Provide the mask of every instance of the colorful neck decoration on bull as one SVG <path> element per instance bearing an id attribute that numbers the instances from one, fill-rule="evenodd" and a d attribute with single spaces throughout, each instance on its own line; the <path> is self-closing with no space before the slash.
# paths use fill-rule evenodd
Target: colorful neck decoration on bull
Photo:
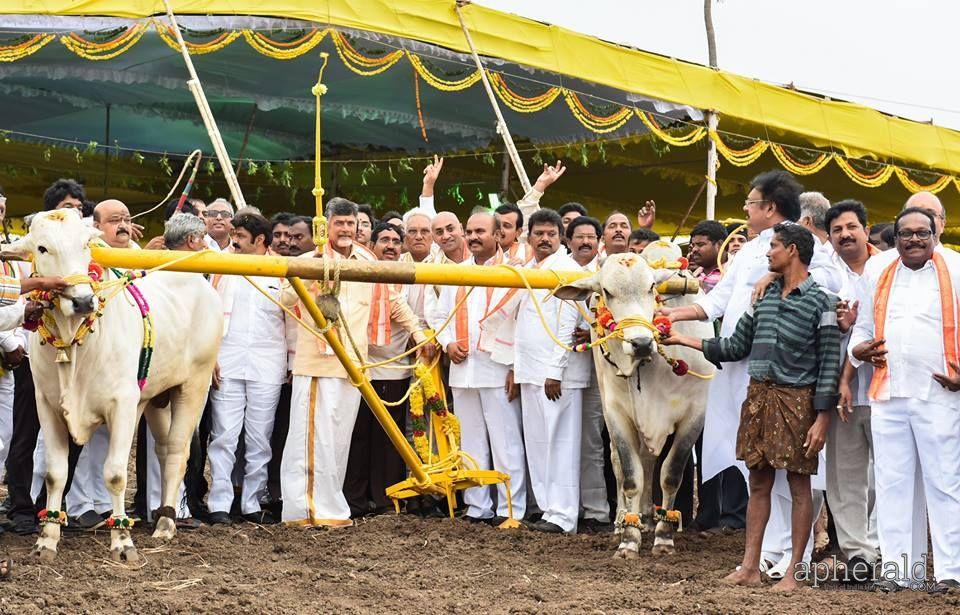
<path id="1" fill-rule="evenodd" d="M 72 346 L 81 346 L 89 333 L 93 331 L 95 322 L 102 316 L 107 302 L 126 289 L 140 310 L 143 326 L 143 343 L 139 357 L 137 378 L 140 391 L 145 387 L 154 348 L 154 325 L 148 302 L 139 289 L 133 284 L 134 280 L 144 277 L 147 272 L 140 270 L 132 270 L 122 271 L 111 269 L 115 276 L 113 280 L 105 281 L 104 269 L 96 262 L 90 262 L 87 275 L 79 274 L 63 278 L 71 285 L 88 284 L 97 298 L 97 310 L 85 317 L 72 339 L 68 341 L 55 334 L 56 326 L 51 310 L 55 307 L 59 293 L 51 291 L 35 291 L 29 295 L 29 299 L 47 305 L 39 320 L 25 321 L 24 328 L 39 333 L 42 344 L 48 344 L 57 349 L 56 363 L 69 363 L 70 359 L 67 350 Z M 104 290 L 115 288 L 112 293 L 105 294 Z"/>
<path id="2" fill-rule="evenodd" d="M 573 345 L 574 352 L 585 352 L 595 347 L 605 350 L 606 343 L 612 339 L 623 340 L 623 330 L 630 327 L 639 326 L 645 327 L 653 333 L 658 352 L 671 367 L 674 374 L 678 376 L 689 375 L 703 379 L 710 379 L 713 375 L 704 375 L 690 370 L 688 365 L 683 359 L 676 359 L 667 355 L 660 338 L 670 336 L 672 322 L 666 316 L 655 316 L 652 322 L 641 316 L 627 317 L 618 322 L 607 307 L 604 292 L 598 299 L 593 309 L 595 317 L 593 324 L 598 338 L 590 342 Z M 689 266 L 687 259 L 682 257 L 672 263 L 662 259 L 648 263 L 652 269 L 675 269 L 679 271 L 687 270 Z M 657 294 L 656 300 L 658 310 L 663 304 L 663 298 Z"/>

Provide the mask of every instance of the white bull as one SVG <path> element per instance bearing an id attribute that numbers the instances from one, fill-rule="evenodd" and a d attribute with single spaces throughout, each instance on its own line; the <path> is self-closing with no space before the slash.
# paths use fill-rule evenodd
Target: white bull
<path id="1" fill-rule="evenodd" d="M 652 494 L 654 467 L 669 435 L 675 436 L 661 469 L 662 509 L 672 511 L 685 466 L 703 427 L 708 382 L 690 375 L 677 376 L 667 361 L 658 355 L 654 333 L 644 325 L 623 328 L 623 341 L 610 340 L 605 350 L 594 347 L 594 356 L 606 424 L 611 440 L 611 454 L 618 486 L 617 528 L 623 528 L 616 558 L 638 558 L 642 524 L 647 530 L 654 526 L 654 508 Z M 657 285 L 678 273 L 676 269 L 653 268 L 647 264 L 663 258 L 668 262 L 676 262 L 680 255 L 679 248 L 666 242 L 656 242 L 645 249 L 643 257 L 633 254 L 610 255 L 595 275 L 577 281 L 557 291 L 559 297 L 584 299 L 594 294 L 601 294 L 616 323 L 633 316 L 652 322 L 657 304 Z M 698 352 L 671 347 L 668 351 L 669 356 L 685 361 L 691 370 L 704 375 L 714 374 L 714 367 Z M 673 524 L 662 520 L 655 525 L 654 554 L 673 553 Z M 713 329 L 709 323 L 685 322 L 674 325 L 678 331 L 691 336 L 712 337 Z M 696 296 L 679 296 L 666 298 L 670 305 L 688 305 Z"/>
<path id="2" fill-rule="evenodd" d="M 136 282 L 152 313 L 155 345 L 148 378 L 142 392 L 138 384 L 138 363 L 144 336 L 142 313 L 126 290 L 103 306 L 103 313 L 81 344 L 66 349 L 69 362 L 56 362 L 58 350 L 40 342 L 40 335 L 31 335 L 29 352 L 36 389 L 38 415 L 46 443 L 46 467 L 47 507 L 62 517 L 62 500 L 68 469 L 68 437 L 83 445 L 101 424 L 106 424 L 111 433 L 103 478 L 111 495 L 114 519 L 125 519 L 124 497 L 131 446 L 139 418 L 144 413 L 155 439 L 162 470 L 162 506 L 153 537 L 170 540 L 176 532 L 172 511 L 186 465 L 190 440 L 200 418 L 217 356 L 222 330 L 222 315 L 217 292 L 198 274 L 155 272 Z M 37 271 L 44 275 L 65 277 L 87 274 L 91 256 L 88 243 L 101 233 L 85 225 L 73 209 L 38 213 L 27 236 L 4 250 L 32 257 Z M 70 342 L 84 318 L 100 309 L 99 300 L 88 283 L 71 286 L 54 300 L 52 333 Z M 61 527 L 57 522 L 45 522 L 32 552 L 45 562 L 56 556 Z M 140 560 L 127 528 L 116 526 L 111 530 L 111 557 L 115 560 Z"/>

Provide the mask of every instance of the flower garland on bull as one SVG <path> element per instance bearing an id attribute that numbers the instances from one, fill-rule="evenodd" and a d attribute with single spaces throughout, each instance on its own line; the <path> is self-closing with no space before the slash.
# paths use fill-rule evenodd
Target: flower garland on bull
<path id="1" fill-rule="evenodd" d="M 577 344 L 572 347 L 575 352 L 585 352 L 595 347 L 599 347 L 601 351 L 606 352 L 606 343 L 611 339 L 618 339 L 622 338 L 623 323 L 618 323 L 614 318 L 610 310 L 606 307 L 604 297 L 599 296 L 595 305 L 591 309 L 594 315 L 592 325 L 598 338 L 590 342 Z M 650 323 L 643 319 L 634 318 L 639 325 L 649 328 L 654 334 L 658 352 L 671 367 L 674 374 L 678 376 L 688 375 L 703 379 L 711 379 L 712 376 L 691 371 L 687 362 L 682 359 L 676 359 L 667 355 L 664 347 L 660 342 L 661 337 L 670 335 L 672 324 L 668 317 L 658 315 Z M 686 271 L 689 267 L 689 261 L 681 256 L 676 262 L 667 262 L 663 259 L 649 263 L 650 267 L 656 269 L 675 269 L 679 271 Z M 657 295 L 656 300 L 658 309 L 664 302 L 663 296 Z"/>
<path id="2" fill-rule="evenodd" d="M 56 327 L 50 308 L 59 294 L 52 291 L 35 291 L 31 293 L 29 299 L 47 306 L 38 320 L 29 320 L 24 322 L 24 329 L 35 331 L 40 335 L 41 345 L 47 344 L 57 349 L 56 363 L 70 363 L 67 349 L 74 345 L 81 346 L 89 333 L 94 330 L 94 324 L 103 314 L 107 302 L 125 290 L 130 294 L 139 309 L 143 325 L 143 342 L 138 362 L 137 385 L 142 391 L 146 384 L 155 343 L 153 318 L 147 300 L 133 282 L 146 275 L 146 271 L 138 270 L 122 271 L 111 269 L 117 279 L 104 282 L 104 269 L 96 263 L 90 262 L 87 275 L 80 274 L 64 278 L 70 285 L 89 284 L 97 298 L 98 308 L 84 319 L 74 336 L 69 342 L 53 332 Z M 117 285 L 117 290 L 109 295 L 104 296 L 104 290 Z"/>

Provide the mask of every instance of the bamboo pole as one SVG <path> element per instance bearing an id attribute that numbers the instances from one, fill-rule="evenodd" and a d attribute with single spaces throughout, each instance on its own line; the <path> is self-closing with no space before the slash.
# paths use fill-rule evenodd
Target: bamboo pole
<path id="1" fill-rule="evenodd" d="M 237 209 L 247 206 L 241 190 L 220 132 L 217 126 L 203 89 L 175 17 L 170 0 L 164 0 L 168 18 L 170 22 L 190 77 L 187 85 L 194 97 L 230 191 Z"/>
<path id="2" fill-rule="evenodd" d="M 718 116 L 716 111 L 707 109 L 708 139 L 707 164 L 706 177 L 708 183 L 706 197 L 706 219 L 711 220 L 715 219 L 715 205 L 717 193 L 716 174 L 718 164 L 717 147 L 711 135 L 715 134 L 718 123 Z M 718 66 L 716 47 L 715 32 L 712 17 L 712 0 L 704 0 L 704 17 L 708 46 L 708 58 L 710 67 L 716 70 Z"/>
<path id="3" fill-rule="evenodd" d="M 362 370 L 358 368 L 346 350 L 334 329 L 330 328 L 323 334 L 326 341 L 345 369 L 351 381 L 358 389 L 417 482 L 423 486 L 432 482 L 423 468 L 421 461 L 400 430 Z M 290 283 L 319 329 L 326 330 L 327 321 L 301 279 L 297 277 L 289 277 Z"/>
<path id="4" fill-rule="evenodd" d="M 508 153 L 515 169 L 519 180 L 525 193 L 529 192 L 531 185 L 521 160 L 490 84 L 483 66 L 461 12 L 461 5 L 470 3 L 464 0 L 456 0 L 455 9 L 472 56 L 479 72 L 485 90 L 497 119 L 497 131 L 503 139 Z"/>

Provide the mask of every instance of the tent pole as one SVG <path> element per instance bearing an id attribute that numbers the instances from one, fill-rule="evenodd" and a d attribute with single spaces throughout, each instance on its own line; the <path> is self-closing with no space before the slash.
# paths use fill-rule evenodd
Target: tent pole
<path id="1" fill-rule="evenodd" d="M 707 166 L 706 175 L 707 182 L 706 195 L 706 219 L 711 220 L 715 219 L 715 204 L 717 193 L 716 173 L 718 164 L 716 144 L 711 135 L 715 134 L 718 123 L 717 113 L 713 110 L 707 110 L 708 138 Z M 718 68 L 715 36 L 715 32 L 712 20 L 712 0 L 704 0 L 704 17 L 708 46 L 708 58 L 710 67 L 714 69 Z"/>
<path id="2" fill-rule="evenodd" d="M 170 0 L 164 0 L 167 14 L 190 76 L 190 79 L 187 84 L 195 99 L 222 170 L 237 209 L 247 207 L 220 132 L 217 126 L 203 89 L 175 17 Z"/>
<path id="3" fill-rule="evenodd" d="M 497 131 L 503 139 L 508 153 L 515 169 L 519 180 L 525 193 L 532 187 L 501 111 L 483 66 L 461 12 L 461 5 L 469 3 L 468 0 L 456 0 L 455 9 L 472 56 L 479 72 L 486 92 L 497 119 Z"/>

